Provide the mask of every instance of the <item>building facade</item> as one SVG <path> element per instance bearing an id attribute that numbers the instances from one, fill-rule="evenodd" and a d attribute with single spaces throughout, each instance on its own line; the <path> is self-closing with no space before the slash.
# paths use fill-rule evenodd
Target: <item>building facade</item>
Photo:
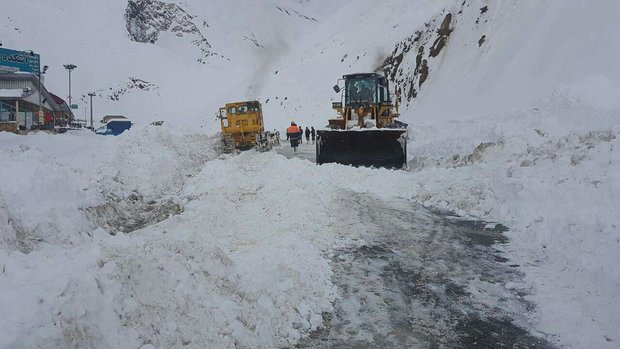
<path id="1" fill-rule="evenodd" d="M 36 74 L 30 73 L 12 72 L 14 73 L 0 73 L 0 122 L 8 123 L 13 122 L 17 123 L 19 129 L 23 129 L 27 130 L 34 129 L 52 128 L 55 126 L 65 126 L 73 120 L 73 115 L 71 110 L 64 100 L 50 93 L 45 87 Z"/>

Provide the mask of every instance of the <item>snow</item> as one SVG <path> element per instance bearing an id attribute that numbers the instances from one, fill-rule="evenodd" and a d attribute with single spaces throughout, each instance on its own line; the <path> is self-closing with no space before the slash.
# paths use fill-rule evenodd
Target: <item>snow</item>
<path id="1" fill-rule="evenodd" d="M 188 347 L 288 347 L 322 325 L 322 313 L 331 311 L 336 292 L 327 260 L 335 248 L 358 243 L 360 224 L 349 227 L 336 198 L 348 191 L 371 194 L 382 200 L 410 199 L 431 208 L 508 225 L 509 244 L 499 247 L 524 275 L 523 283 L 507 284 L 506 288 L 525 289 L 536 308 L 531 325 L 561 346 L 576 348 L 614 348 L 619 341 L 620 242 L 618 200 L 620 181 L 619 155 L 620 73 L 617 62 L 620 40 L 617 19 L 620 2 L 603 0 L 595 6 L 585 1 L 466 1 L 391 0 L 378 7 L 375 1 L 174 1 L 189 12 L 217 55 L 198 63 L 199 48 L 167 31 L 154 45 L 129 41 L 123 17 L 126 2 L 34 0 L 7 7 L 0 27 L 4 47 L 36 51 L 50 68 L 45 79 L 51 91 L 66 91 L 66 73 L 61 65 L 71 62 L 79 67 L 72 73 L 74 101 L 86 108 L 86 92 L 95 91 L 95 115 L 124 114 L 137 124 L 119 137 L 100 137 L 84 130 L 60 135 L 41 133 L 21 136 L 0 132 L 0 222 L 0 309 L 0 347 L 20 348 L 41 347 L 145 348 Z M 219 156 L 214 115 L 229 100 L 261 99 L 268 129 L 286 127 L 291 120 L 320 129 L 334 113 L 329 102 L 339 98 L 330 88 L 343 74 L 374 71 L 401 40 L 428 28 L 431 41 L 447 10 L 455 15 L 451 37 L 438 57 L 429 60 L 430 74 L 415 100 L 401 104 L 401 120 L 409 124 L 409 171 L 355 169 L 331 164 L 318 167 L 308 161 L 246 151 L 238 156 Z M 131 90 L 114 101 L 108 95 L 127 86 L 132 76 L 156 85 L 152 90 Z M 404 71 L 415 66 L 415 48 L 404 59 Z M 162 127 L 144 126 L 154 120 L 166 120 Z"/>
<path id="2" fill-rule="evenodd" d="M 246 153 L 230 158 L 214 159 L 207 154 L 215 141 L 200 134 L 188 134 L 160 127 L 143 127 L 114 138 L 94 136 L 87 132 L 59 135 L 39 134 L 23 137 L 1 133 L 2 160 L 17 165 L 1 169 L 2 178 L 20 178 L 14 186 L 2 186 L 2 217 L 13 224 L 3 226 L 1 297 L 3 313 L 1 337 L 12 347 L 137 347 L 147 341 L 157 347 L 169 347 L 189 343 L 197 347 L 275 347 L 288 346 L 322 325 L 321 313 L 331 311 L 336 291 L 330 280 L 331 271 L 323 252 L 334 247 L 334 236 L 346 228 L 338 226 L 339 218 L 324 219 L 332 214 L 325 203 L 340 187 L 371 188 L 373 170 L 358 170 L 334 165 L 318 168 L 308 161 L 290 160 L 275 154 Z M 126 235 L 97 227 L 97 222 L 105 222 L 106 216 L 93 217 L 90 208 L 107 204 L 123 208 L 123 201 L 132 200 L 132 194 L 145 197 L 135 205 L 172 198 L 183 205 L 183 212 Z M 396 177 L 406 176 L 405 172 L 385 171 Z M 359 177 L 358 184 L 348 182 L 345 177 Z M 281 171 L 292 162 L 291 171 Z M 318 173 L 328 171 L 329 179 Z"/>
<path id="3" fill-rule="evenodd" d="M 538 307 L 538 327 L 542 332 L 559 336 L 560 342 L 577 347 L 613 347 L 619 332 L 615 325 L 619 319 L 617 290 L 620 285 L 620 275 L 614 267 L 620 263 L 620 242 L 618 202 L 620 170 L 618 163 L 618 144 L 620 128 L 617 119 L 619 111 L 616 100 L 606 97 L 617 93 L 618 87 L 605 79 L 595 78 L 558 89 L 550 101 L 537 108 L 501 115 L 494 115 L 475 121 L 456 122 L 442 125 L 441 131 L 431 126 L 413 128 L 413 142 L 409 145 L 410 165 L 414 170 L 419 188 L 416 198 L 426 205 L 503 223 L 511 228 L 507 235 L 512 239 L 505 252 L 525 272 L 525 280 L 537 291 L 529 297 Z"/>
<path id="4" fill-rule="evenodd" d="M 176 135 L 163 128 L 151 127 L 114 138 L 85 136 L 79 133 L 59 136 L 41 134 L 25 137 L 1 134 L 3 161 L 19 162 L 17 166 L 1 168 L 3 178 L 20 177 L 15 186 L 2 186 L 2 215 L 11 225 L 3 227 L 1 298 L 3 313 L 1 336 L 10 347 L 93 347 L 136 348 L 147 338 L 157 347 L 169 347 L 189 343 L 196 347 L 212 346 L 221 347 L 267 347 L 288 345 L 321 325 L 320 313 L 330 310 L 334 290 L 329 280 L 330 270 L 319 250 L 303 238 L 290 234 L 293 229 L 303 232 L 295 220 L 292 227 L 274 225 L 268 220 L 251 214 L 242 226 L 231 205 L 241 204 L 253 188 L 242 187 L 237 200 L 230 201 L 230 188 L 203 180 L 212 176 L 233 179 L 207 166 L 192 184 L 204 189 L 190 191 L 190 196 L 201 195 L 201 199 L 178 196 L 186 179 L 196 174 L 207 159 L 203 154 L 213 142 L 201 135 Z M 84 213 L 87 208 L 101 203 L 116 189 L 116 197 L 126 198 L 135 191 L 147 198 L 160 200 L 169 194 L 186 201 L 184 212 L 161 223 L 132 233 L 111 235 L 89 222 Z M 96 153 L 105 160 L 90 163 L 83 161 Z M 62 148 L 69 139 L 75 149 Z M 41 191 L 39 185 L 58 189 Z M 246 176 L 237 169 L 240 183 Z M 212 201 L 211 196 L 222 198 L 220 203 Z M 175 168 L 166 172 L 165 163 Z M 231 221 L 221 221 L 219 217 L 229 217 Z M 51 157 L 41 158 L 42 150 Z M 38 177 L 47 172 L 55 175 Z M 247 205 L 256 206 L 252 199 Z"/>

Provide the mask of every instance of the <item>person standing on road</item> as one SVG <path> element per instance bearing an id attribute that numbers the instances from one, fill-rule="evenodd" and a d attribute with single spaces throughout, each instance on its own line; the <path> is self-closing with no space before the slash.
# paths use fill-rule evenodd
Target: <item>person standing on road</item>
<path id="1" fill-rule="evenodd" d="M 305 129 L 305 136 L 307 143 L 309 143 L 310 137 L 310 130 L 307 126 Z"/>
<path id="2" fill-rule="evenodd" d="M 311 127 L 311 134 L 312 144 L 315 144 L 316 131 L 315 131 L 314 127 Z"/>
<path id="3" fill-rule="evenodd" d="M 296 152 L 296 149 L 299 145 L 300 144 L 303 132 L 301 130 L 296 124 L 295 122 L 291 122 L 291 126 L 287 129 L 287 139 L 291 139 L 290 140 L 291 147 L 295 150 L 293 151 Z"/>
<path id="4" fill-rule="evenodd" d="M 299 140 L 299 144 L 302 144 L 303 142 L 302 143 L 303 139 L 303 128 L 300 127 L 302 126 L 298 126 L 299 130 L 301 134 L 301 136 Z"/>

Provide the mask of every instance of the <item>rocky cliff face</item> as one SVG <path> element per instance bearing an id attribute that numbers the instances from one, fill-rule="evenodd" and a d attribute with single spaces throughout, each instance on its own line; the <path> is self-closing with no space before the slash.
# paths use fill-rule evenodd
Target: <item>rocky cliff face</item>
<path id="1" fill-rule="evenodd" d="M 417 97 L 418 93 L 429 76 L 429 61 L 437 57 L 445 47 L 454 28 L 453 17 L 452 13 L 448 12 L 446 14 L 436 18 L 425 24 L 424 28 L 418 30 L 412 35 L 397 43 L 391 55 L 389 55 L 377 70 L 386 72 L 392 82 L 396 84 L 397 88 L 396 93 L 401 103 L 408 103 Z"/>
<path id="2" fill-rule="evenodd" d="M 216 54 L 211 51 L 211 46 L 206 38 L 194 22 L 196 18 L 187 12 L 177 4 L 164 2 L 156 0 L 129 0 L 125 12 L 126 27 L 132 41 L 155 44 L 162 32 L 169 32 L 180 38 L 186 37 L 190 39 L 190 43 L 200 49 L 200 56 L 196 60 L 201 63 L 205 63 L 205 58 Z M 204 26 L 208 25 L 203 22 Z"/>
<path id="3" fill-rule="evenodd" d="M 393 83 L 400 103 L 406 106 L 415 105 L 419 106 L 423 100 L 437 91 L 430 91 L 437 86 L 437 78 L 441 79 L 440 84 L 451 84 L 456 81 L 456 75 L 463 76 L 461 72 L 463 67 L 467 66 L 471 69 L 477 66 L 483 67 L 490 62 L 481 58 L 489 52 L 489 45 L 493 40 L 494 32 L 510 17 L 498 17 L 499 13 L 512 10 L 500 6 L 508 6 L 485 0 L 463 0 L 445 7 L 443 11 L 431 18 L 407 37 L 396 43 L 392 52 L 375 68 L 377 72 L 385 72 Z M 458 64 L 462 69 L 454 68 Z"/>

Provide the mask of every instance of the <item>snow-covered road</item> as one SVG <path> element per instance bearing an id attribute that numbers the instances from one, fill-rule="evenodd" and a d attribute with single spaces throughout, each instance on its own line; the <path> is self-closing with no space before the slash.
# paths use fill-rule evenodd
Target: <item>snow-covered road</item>
<path id="1" fill-rule="evenodd" d="M 298 158 L 308 160 L 314 163 L 316 160 L 315 144 L 311 141 L 302 143 L 295 152 L 290 145 L 290 142 L 286 140 L 281 140 L 281 145 L 273 148 L 277 153 L 283 155 L 288 158 Z"/>
<path id="2" fill-rule="evenodd" d="M 536 307 L 522 298 L 528 291 L 524 287 L 516 264 L 510 264 L 494 246 L 508 241 L 503 233 L 506 228 L 501 225 L 459 218 L 447 212 L 433 211 L 404 199 L 380 199 L 368 193 L 345 191 L 338 195 L 336 207 L 341 211 L 339 216 L 349 218 L 352 225 L 357 221 L 367 228 L 360 238 L 366 241 L 362 246 L 344 247 L 330 254 L 329 259 L 334 272 L 332 280 L 339 290 L 334 313 L 325 316 L 326 327 L 300 343 L 297 348 L 397 348 L 470 347 L 551 348 L 551 344 L 529 332 L 526 315 Z M 283 146 L 274 148 L 276 152 L 290 158 L 298 158 L 315 162 L 314 145 L 303 143 L 295 153 L 286 141 Z"/>

